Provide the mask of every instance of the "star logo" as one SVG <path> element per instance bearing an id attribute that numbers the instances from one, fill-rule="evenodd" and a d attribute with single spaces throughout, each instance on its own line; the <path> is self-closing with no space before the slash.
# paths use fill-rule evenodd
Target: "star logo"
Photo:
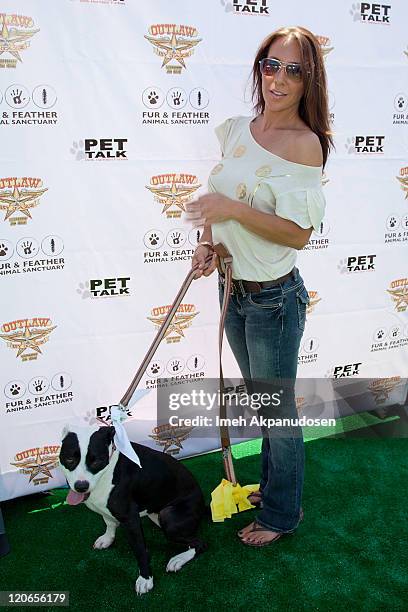
<path id="1" fill-rule="evenodd" d="M 399 312 L 405 312 L 408 306 L 408 286 L 403 286 L 393 289 L 387 289 L 387 291 L 391 296 L 395 304 L 395 309 Z"/>
<path id="2" fill-rule="evenodd" d="M 45 328 L 39 325 L 38 320 L 25 320 L 25 326 L 19 330 L 6 333 L 0 333 L 0 338 L 6 341 L 11 348 L 17 349 L 17 353 L 16 357 L 21 357 L 23 361 L 36 359 L 39 354 L 43 354 L 39 346 L 48 342 L 49 335 L 57 326 L 51 326 L 49 319 L 46 319 Z M 28 350 L 30 354 L 23 354 Z M 2 331 L 4 331 L 5 325 L 2 326 Z M 15 322 L 19 323 L 23 322 Z"/>
<path id="3" fill-rule="evenodd" d="M 7 20 L 7 15 L 3 15 L 1 32 L 0 33 L 0 56 L 5 53 L 7 53 L 16 58 L 16 61 L 7 62 L 7 60 L 0 60 L 0 65 L 4 66 L 8 65 L 14 67 L 17 65 L 17 61 L 22 62 L 20 52 L 28 48 L 30 44 L 30 40 L 36 33 L 40 31 L 39 29 L 29 30 L 23 30 L 13 27 L 9 29 L 6 22 Z"/>
<path id="4" fill-rule="evenodd" d="M 401 189 L 406 192 L 405 199 L 408 199 L 408 177 L 404 177 L 398 176 L 396 177 L 401 184 Z"/>
<path id="5" fill-rule="evenodd" d="M 317 291 L 308 291 L 309 296 L 310 300 L 308 305 L 307 308 L 307 314 L 311 314 L 316 306 L 321 300 L 322 298 L 319 297 Z"/>
<path id="6" fill-rule="evenodd" d="M 381 404 L 388 400 L 390 393 L 401 383 L 401 379 L 398 375 L 398 377 L 393 377 L 373 380 L 368 386 L 368 390 L 372 393 L 374 400 L 377 405 Z"/>
<path id="7" fill-rule="evenodd" d="M 4 221 L 9 220 L 10 224 L 14 225 L 17 223 L 22 224 L 26 223 L 28 218 L 31 219 L 30 209 L 36 207 L 39 203 L 39 198 L 48 190 L 47 188 L 36 190 L 28 190 L 24 189 L 20 190 L 16 185 L 12 191 L 6 190 L 0 193 L 0 210 L 5 211 Z M 24 217 L 14 217 L 12 216 L 19 213 Z"/>
<path id="8" fill-rule="evenodd" d="M 172 426 L 167 424 L 153 428 L 153 433 L 148 436 L 155 440 L 157 444 L 163 447 L 163 452 L 167 452 L 170 454 L 178 454 L 183 447 L 182 442 L 186 440 L 190 435 L 194 427 L 190 426 Z M 170 447 L 174 446 L 174 448 Z"/>
<path id="9" fill-rule="evenodd" d="M 51 470 L 58 466 L 59 461 L 58 454 L 54 454 L 40 453 L 41 449 L 37 448 L 36 451 L 36 455 L 31 458 L 15 462 L 11 462 L 12 465 L 18 468 L 20 472 L 30 476 L 29 480 L 30 484 L 33 481 L 35 485 L 38 484 L 42 484 L 48 482 L 49 478 L 53 478 Z M 42 473 L 43 477 L 38 478 Z"/>
<path id="10" fill-rule="evenodd" d="M 177 312 L 174 316 L 169 326 L 164 335 L 168 343 L 175 342 L 179 342 L 181 338 L 185 337 L 184 331 L 191 326 L 193 318 L 197 316 L 198 312 L 187 314 L 183 312 Z M 159 330 L 162 326 L 167 315 L 167 313 L 157 316 L 147 317 Z"/>
<path id="11" fill-rule="evenodd" d="M 172 181 L 171 185 L 157 187 L 153 186 L 145 186 L 154 196 L 155 201 L 159 202 L 163 207 L 161 212 L 166 214 L 167 218 L 179 218 L 182 212 L 185 212 L 184 202 L 190 201 L 195 191 L 201 187 L 201 184 L 192 185 L 190 186 L 178 184 L 176 181 Z M 176 210 L 168 210 L 172 207 L 176 207 Z"/>
<path id="12" fill-rule="evenodd" d="M 145 35 L 144 37 L 154 46 L 156 54 L 163 58 L 162 68 L 166 66 L 166 70 L 170 73 L 177 72 L 181 72 L 181 68 L 186 69 L 185 58 L 192 55 L 194 49 L 202 39 L 189 40 L 181 35 L 173 31 L 171 35 L 166 35 L 158 37 Z M 177 66 L 170 66 L 171 61 L 177 62 L 179 66 L 177 71 Z M 193 33 L 195 33 L 195 28 L 186 28 Z"/>

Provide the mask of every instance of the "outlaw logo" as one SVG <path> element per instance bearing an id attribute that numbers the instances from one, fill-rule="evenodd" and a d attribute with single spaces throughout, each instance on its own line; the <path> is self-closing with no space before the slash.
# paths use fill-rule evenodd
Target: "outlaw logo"
<path id="1" fill-rule="evenodd" d="M 191 326 L 193 319 L 198 313 L 194 304 L 181 304 L 173 318 L 164 336 L 166 339 L 167 343 L 172 343 L 179 342 L 182 337 L 184 337 L 184 330 Z M 165 306 L 153 308 L 151 312 L 152 316 L 147 318 L 155 325 L 157 329 L 160 329 L 172 305 L 167 305 Z"/>
<path id="2" fill-rule="evenodd" d="M 41 189 L 42 181 L 40 178 L 33 178 L 27 177 L 19 178 L 13 177 L 0 179 L 0 210 L 5 211 L 4 221 L 8 220 L 11 226 L 18 225 L 25 225 L 28 219 L 32 219 L 30 210 L 37 206 L 40 198 L 48 189 L 46 188 Z"/>
<path id="3" fill-rule="evenodd" d="M 173 426 L 169 424 L 165 424 L 160 426 L 154 427 L 153 433 L 148 435 L 155 440 L 157 444 L 163 447 L 163 452 L 166 452 L 170 454 L 178 454 L 183 447 L 182 442 L 186 440 L 190 435 L 194 427 L 188 426 Z"/>
<path id="4" fill-rule="evenodd" d="M 314 291 L 308 290 L 308 292 L 310 300 L 309 304 L 307 306 L 307 314 L 311 314 L 316 306 L 321 300 L 322 299 L 318 296 L 318 292 Z"/>
<path id="5" fill-rule="evenodd" d="M 34 486 L 48 483 L 49 479 L 53 477 L 51 471 L 57 467 L 59 463 L 59 452 L 60 446 L 46 446 L 41 448 L 39 447 L 26 450 L 16 454 L 14 462 L 9 463 L 18 468 L 20 473 L 29 475 L 29 482 L 33 482 Z"/>
<path id="6" fill-rule="evenodd" d="M 149 27 L 149 35 L 143 36 L 154 46 L 154 51 L 159 57 L 163 58 L 162 67 L 166 67 L 167 74 L 181 74 L 182 68 L 186 68 L 185 59 L 194 53 L 194 49 L 202 39 L 197 38 L 198 32 L 196 28 L 191 26 L 171 24 L 155 24 Z"/>
<path id="7" fill-rule="evenodd" d="M 42 353 L 40 346 L 46 343 L 49 338 L 49 334 L 57 327 L 52 325 L 50 318 L 34 318 L 28 319 L 18 320 L 6 323 L 1 326 L 0 338 L 6 341 L 8 348 L 17 349 L 17 357 L 21 357 L 22 361 L 37 360 L 38 354 Z"/>
<path id="8" fill-rule="evenodd" d="M 20 52 L 26 50 L 30 45 L 30 40 L 40 29 L 29 29 L 34 25 L 33 18 L 14 14 L 9 14 L 0 13 L 0 68 L 16 68 L 17 61 L 22 62 Z M 2 54 L 9 55 L 16 59 L 10 59 L 6 57 L 2 58 Z"/>
<path id="9" fill-rule="evenodd" d="M 196 176 L 188 174 L 174 174 L 155 175 L 151 177 L 150 182 L 146 187 L 154 196 L 154 200 L 163 206 L 161 213 L 166 213 L 166 218 L 180 218 L 182 212 L 185 212 L 185 203 L 191 200 L 193 195 L 201 186 Z"/>
<path id="10" fill-rule="evenodd" d="M 385 403 L 389 398 L 390 393 L 401 383 L 401 376 L 395 376 L 395 377 L 376 379 L 371 382 L 368 387 L 368 390 L 372 393 L 374 401 L 378 405 Z"/>
<path id="11" fill-rule="evenodd" d="M 405 199 L 408 199 L 408 166 L 400 169 L 400 175 L 395 178 L 400 182 L 402 191 L 405 191 Z"/>
<path id="12" fill-rule="evenodd" d="M 395 304 L 395 310 L 398 312 L 405 312 L 407 308 L 408 304 L 408 278 L 403 278 L 391 282 L 390 287 L 387 291 L 391 296 Z"/>

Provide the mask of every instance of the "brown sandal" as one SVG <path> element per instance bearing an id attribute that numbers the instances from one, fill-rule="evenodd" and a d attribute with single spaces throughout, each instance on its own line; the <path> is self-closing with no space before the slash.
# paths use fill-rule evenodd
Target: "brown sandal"
<path id="1" fill-rule="evenodd" d="M 303 521 L 304 517 L 304 513 L 302 507 L 300 510 L 300 515 L 299 522 Z M 243 531 L 243 529 L 242 529 L 238 531 L 237 534 L 240 539 L 242 539 Z M 253 525 L 257 524 L 255 520 L 253 523 Z M 251 528 L 250 533 L 252 530 Z M 293 531 L 292 533 L 294 533 Z"/>
<path id="2" fill-rule="evenodd" d="M 275 537 L 265 542 L 256 543 L 248 542 L 242 539 L 243 544 L 254 547 L 264 547 L 269 545 L 275 542 L 284 536 L 288 535 L 292 535 L 296 532 L 293 531 L 289 532 L 276 533 Z M 267 528 L 266 528 L 259 524 L 255 521 L 251 530 L 247 533 L 249 534 L 257 532 L 273 532 Z"/>

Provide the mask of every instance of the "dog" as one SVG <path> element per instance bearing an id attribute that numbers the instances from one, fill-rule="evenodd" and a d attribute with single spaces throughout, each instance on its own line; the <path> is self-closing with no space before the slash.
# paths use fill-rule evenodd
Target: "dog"
<path id="1" fill-rule="evenodd" d="M 136 443 L 131 444 L 139 459 L 141 467 L 115 448 L 114 440 L 115 428 L 110 426 L 96 427 L 64 427 L 59 457 L 60 465 L 70 488 L 66 503 L 73 505 L 82 503 L 102 516 L 106 525 L 106 531 L 93 544 L 94 549 L 106 549 L 114 542 L 116 529 L 120 524 L 124 527 L 139 567 L 139 576 L 135 583 L 136 594 L 145 594 L 153 588 L 153 578 L 150 566 L 150 560 L 145 542 L 139 513 L 145 511 L 151 520 L 156 523 L 170 542 L 187 546 L 185 551 L 172 557 L 168 562 L 166 568 L 168 572 L 175 572 L 206 549 L 206 545 L 197 536 L 200 523 L 206 512 L 203 494 L 193 475 L 181 462 L 167 454 Z"/>

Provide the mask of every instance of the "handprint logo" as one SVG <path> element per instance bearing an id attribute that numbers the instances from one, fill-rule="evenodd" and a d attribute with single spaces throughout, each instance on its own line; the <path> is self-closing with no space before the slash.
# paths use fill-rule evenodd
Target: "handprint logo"
<path id="1" fill-rule="evenodd" d="M 23 251 L 25 255 L 31 255 L 32 253 L 32 249 L 33 243 L 31 242 L 25 241 L 27 242 L 23 242 L 22 245 Z"/>
<path id="2" fill-rule="evenodd" d="M 176 106 L 180 106 L 182 101 L 182 92 L 178 91 L 174 91 L 172 94 L 173 105 Z"/>
<path id="3" fill-rule="evenodd" d="M 178 360 L 174 360 L 171 364 L 171 370 L 174 372 L 178 372 L 180 368 L 180 361 Z"/>
<path id="4" fill-rule="evenodd" d="M 40 392 L 43 391 L 44 387 L 44 381 L 40 380 L 36 380 L 38 381 L 34 381 L 33 385 L 36 392 Z"/>
<path id="5" fill-rule="evenodd" d="M 171 238 L 174 245 L 178 245 L 180 244 L 180 240 L 181 236 L 180 232 L 174 232 L 171 234 Z"/>
<path id="6" fill-rule="evenodd" d="M 15 105 L 21 105 L 26 99 L 27 98 L 22 98 L 23 92 L 22 90 L 13 90 L 11 93 L 12 98 Z"/>

